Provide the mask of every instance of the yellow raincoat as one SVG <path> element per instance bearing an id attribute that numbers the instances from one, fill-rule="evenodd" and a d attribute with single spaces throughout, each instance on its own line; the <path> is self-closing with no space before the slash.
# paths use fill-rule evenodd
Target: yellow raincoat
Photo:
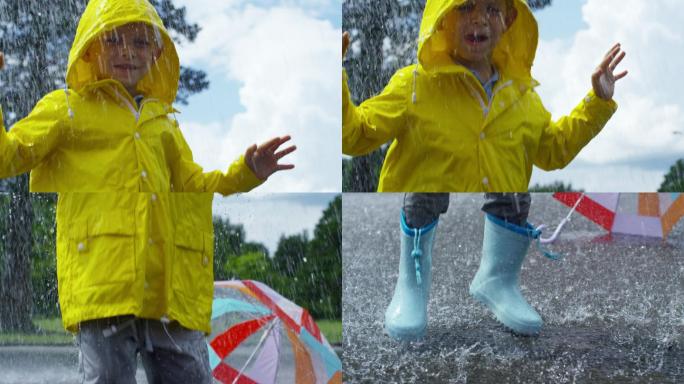
<path id="1" fill-rule="evenodd" d="M 249 169 L 241 156 L 226 172 L 206 173 L 196 164 L 173 116 L 174 110 L 171 106 L 177 91 L 180 65 L 174 45 L 155 10 L 146 0 L 91 0 L 82 16 L 70 54 L 67 75 L 68 90 L 51 92 L 39 102 L 29 116 L 15 124 L 9 133 L 0 132 L 0 177 L 7 177 L 31 170 L 31 192 L 59 192 L 57 211 L 57 268 L 62 319 L 66 328 L 75 332 L 80 321 L 129 314 L 145 318 L 177 320 L 185 327 L 209 332 L 213 284 L 213 232 L 211 208 L 213 192 L 227 194 L 250 190 L 262 182 Z M 144 22 L 154 27 L 164 44 L 162 55 L 146 76 L 138 83 L 138 89 L 145 97 L 138 108 L 122 84 L 115 80 L 95 78 L 91 64 L 83 60 L 84 53 L 97 36 L 108 30 L 131 22 Z M 203 193 L 172 193 L 168 192 L 207 192 Z"/>
<path id="2" fill-rule="evenodd" d="M 418 64 L 398 70 L 382 93 L 356 106 L 352 103 L 345 72 L 343 72 L 343 123 L 342 144 L 344 153 L 353 156 L 364 155 L 392 140 L 381 171 L 378 190 L 414 192 L 482 191 L 493 192 L 527 191 L 533 165 L 545 170 L 564 168 L 602 128 L 617 108 L 616 102 L 600 99 L 591 91 L 569 115 L 554 122 L 533 88 L 539 84 L 530 76 L 538 39 L 537 24 L 525 1 L 516 0 L 517 18 L 509 30 L 504 33 L 493 53 L 493 61 L 501 77 L 494 86 L 492 100 L 488 99 L 483 87 L 470 70 L 454 62 L 451 58 L 455 20 L 450 12 L 465 0 L 428 0 L 421 24 L 418 45 Z"/>

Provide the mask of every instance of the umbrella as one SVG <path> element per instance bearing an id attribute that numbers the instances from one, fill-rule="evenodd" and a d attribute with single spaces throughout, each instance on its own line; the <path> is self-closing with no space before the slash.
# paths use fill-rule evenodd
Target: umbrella
<path id="1" fill-rule="evenodd" d="M 231 281 L 215 282 L 214 300 L 212 310 L 212 333 L 208 341 L 210 360 L 213 376 L 222 383 L 250 384 L 255 383 L 342 383 L 342 363 L 308 312 L 282 296 L 266 285 L 256 281 L 247 280 L 241 281 Z"/>
<path id="2" fill-rule="evenodd" d="M 553 197 L 585 216 L 589 219 L 612 233 L 618 233 L 663 238 L 667 236 L 677 222 L 684 214 L 684 194 L 676 193 L 590 193 L 556 192 Z"/>

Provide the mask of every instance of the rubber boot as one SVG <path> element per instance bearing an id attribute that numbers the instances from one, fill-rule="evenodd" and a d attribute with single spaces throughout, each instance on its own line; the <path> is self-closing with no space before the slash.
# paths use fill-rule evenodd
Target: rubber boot
<path id="1" fill-rule="evenodd" d="M 401 223 L 401 252 L 399 264 L 399 274 L 392 300 L 385 313 L 385 332 L 394 339 L 401 340 L 414 340 L 424 336 L 427 328 L 427 305 L 429 297 L 431 282 L 431 253 L 438 220 L 422 228 L 409 228 L 402 212 Z"/>
<path id="2" fill-rule="evenodd" d="M 476 299 L 487 306 L 494 314 L 498 321 L 516 333 L 524 335 L 535 335 L 539 333 L 542 325 L 542 320 L 538 313 L 531 307 L 522 295 L 519 288 L 519 276 L 522 264 L 532 238 L 533 229 L 529 224 L 524 228 L 502 220 L 494 216 L 487 215 L 485 221 L 483 248 L 480 266 L 470 286 L 470 294 Z"/>

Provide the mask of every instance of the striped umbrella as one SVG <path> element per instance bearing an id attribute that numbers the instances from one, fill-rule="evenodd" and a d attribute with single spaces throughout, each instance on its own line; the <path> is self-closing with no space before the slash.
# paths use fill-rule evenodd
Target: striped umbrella
<path id="1" fill-rule="evenodd" d="M 208 342 L 210 362 L 214 378 L 223 383 L 237 383 L 241 384 L 266 383 L 342 383 L 342 363 L 308 312 L 260 282 L 248 280 L 240 281 L 229 281 L 215 282 L 215 288 L 212 315 L 212 333 Z"/>
<path id="2" fill-rule="evenodd" d="M 590 193 L 556 192 L 553 197 L 585 216 L 589 219 L 612 233 L 618 233 L 663 238 L 667 237 L 674 226 L 684 214 L 684 194 L 676 193 Z"/>

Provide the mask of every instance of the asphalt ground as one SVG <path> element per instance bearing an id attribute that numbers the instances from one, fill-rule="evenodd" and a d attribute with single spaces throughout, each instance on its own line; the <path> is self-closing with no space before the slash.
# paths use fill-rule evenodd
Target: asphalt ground
<path id="1" fill-rule="evenodd" d="M 426 338 L 416 342 L 397 342 L 383 334 L 384 312 L 391 298 L 398 273 L 401 194 L 343 194 L 343 360 L 346 382 L 517 383 L 684 383 L 684 220 L 677 224 L 666 240 L 634 236 L 612 236 L 579 214 L 575 214 L 551 249 L 566 256 L 560 261 L 547 260 L 531 245 L 521 273 L 522 293 L 543 317 L 544 326 L 539 337 L 515 336 L 502 327 L 485 308 L 468 295 L 468 286 L 478 267 L 481 252 L 484 218 L 480 208 L 484 200 L 482 194 L 452 194 L 449 211 L 440 218 L 433 251 L 433 282 L 429 307 L 429 323 Z M 543 223 L 554 227 L 570 210 L 552 198 L 551 194 L 534 194 L 529 219 L 534 225 Z"/>

